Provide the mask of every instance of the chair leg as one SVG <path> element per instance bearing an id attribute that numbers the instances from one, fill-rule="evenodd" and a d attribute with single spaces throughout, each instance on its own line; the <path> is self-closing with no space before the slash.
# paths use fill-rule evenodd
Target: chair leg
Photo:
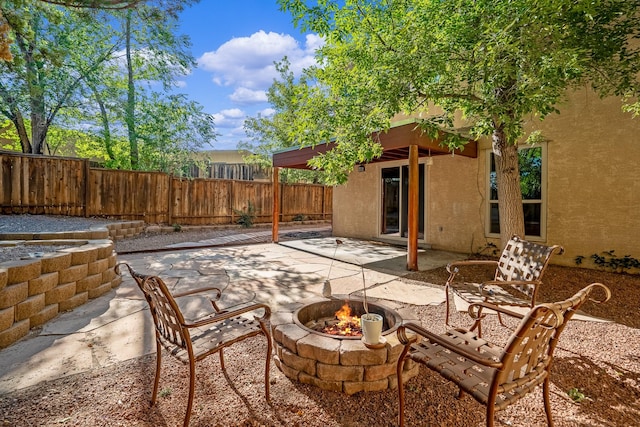
<path id="1" fill-rule="evenodd" d="M 494 421 L 495 413 L 495 405 L 493 402 L 489 401 L 487 404 L 486 413 L 486 423 L 487 427 L 494 427 L 495 419 Z"/>
<path id="2" fill-rule="evenodd" d="M 543 392 L 544 406 L 547 419 L 547 424 L 549 427 L 553 427 L 553 423 L 551 409 L 549 396 L 550 392 L 550 381 L 548 375 L 543 382 Z"/>
<path id="3" fill-rule="evenodd" d="M 450 306 L 449 287 L 445 285 L 446 308 L 445 321 L 445 325 L 448 326 L 449 326 L 449 318 Z"/>
<path id="4" fill-rule="evenodd" d="M 398 399 L 398 423 L 399 427 L 404 427 L 404 389 L 403 384 L 402 373 L 404 368 L 405 358 L 410 348 L 407 344 L 404 348 L 401 354 L 398 359 L 396 373 L 397 377 Z"/>
<path id="5" fill-rule="evenodd" d="M 193 404 L 193 400 L 195 392 L 195 361 L 191 357 L 189 364 L 189 372 L 190 378 L 189 389 L 188 402 L 184 422 L 184 427 L 188 427 L 190 422 L 191 413 Z"/>
<path id="6" fill-rule="evenodd" d="M 268 335 L 266 335 L 267 343 L 267 350 L 265 368 L 265 394 L 267 402 L 271 401 L 270 400 L 270 383 L 269 379 L 270 373 L 270 366 L 272 350 L 272 346 L 271 337 Z"/>
<path id="7" fill-rule="evenodd" d="M 222 347 L 219 351 L 219 355 L 221 368 L 223 370 L 225 370 L 224 358 L 223 354 L 223 350 Z"/>
<path id="8" fill-rule="evenodd" d="M 156 340 L 156 369 L 152 396 L 151 403 L 152 405 L 156 403 L 157 394 L 158 390 L 161 367 L 162 349 L 160 343 Z"/>

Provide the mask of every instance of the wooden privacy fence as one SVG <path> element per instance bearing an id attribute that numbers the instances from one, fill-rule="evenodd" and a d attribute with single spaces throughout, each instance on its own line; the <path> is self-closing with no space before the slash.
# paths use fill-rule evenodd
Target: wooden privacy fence
<path id="1" fill-rule="evenodd" d="M 239 215 L 252 209 L 256 223 L 271 222 L 273 200 L 272 195 L 273 184 L 269 182 L 243 181 L 212 179 L 191 179 L 177 178 L 164 173 L 115 170 L 91 168 L 88 160 L 0 152 L 0 211 L 4 214 L 39 214 L 107 217 L 122 220 L 143 220 L 148 223 L 158 223 L 188 225 L 227 224 L 236 224 Z M 280 221 L 311 220 L 329 220 L 332 216 L 332 188 L 319 185 L 301 184 L 280 184 Z"/>

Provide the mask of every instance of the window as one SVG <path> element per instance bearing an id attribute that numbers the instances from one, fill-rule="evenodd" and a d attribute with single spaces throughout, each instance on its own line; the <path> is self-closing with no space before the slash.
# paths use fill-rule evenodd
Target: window
<path id="1" fill-rule="evenodd" d="M 545 150 L 541 146 L 523 148 L 519 149 L 519 165 L 523 203 L 525 230 L 525 235 L 531 237 L 544 237 L 544 215 L 545 209 L 543 208 L 544 198 L 543 190 Z M 500 226 L 496 177 L 494 156 L 491 152 L 488 157 L 490 162 L 489 189 L 490 198 L 489 203 L 489 215 L 488 234 L 493 235 L 500 234 Z"/>

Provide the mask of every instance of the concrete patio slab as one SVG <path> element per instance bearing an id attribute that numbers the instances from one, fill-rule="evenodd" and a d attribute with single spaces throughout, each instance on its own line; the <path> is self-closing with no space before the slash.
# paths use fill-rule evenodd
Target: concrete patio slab
<path id="1" fill-rule="evenodd" d="M 262 244 L 192 249 L 118 256 L 118 261 L 129 263 L 135 270 L 148 274 L 160 275 L 174 292 L 205 286 L 216 286 L 223 290 L 222 307 L 228 307 L 246 302 L 264 302 L 270 305 L 274 313 L 282 307 L 290 307 L 321 296 L 324 281 L 330 277 L 334 294 L 361 295 L 364 276 L 369 297 L 385 299 L 390 305 L 399 306 L 403 303 L 421 301 L 441 302 L 442 297 L 425 289 L 398 280 L 406 273 L 406 257 L 403 249 L 381 244 L 344 239 L 335 259 L 330 259 L 336 246 L 335 239 L 307 239 L 315 242 L 298 241 L 287 244 Z M 155 346 L 152 319 L 141 293 L 128 274 L 124 272 L 122 284 L 116 289 L 52 320 L 39 330 L 34 330 L 24 339 L 0 351 L 0 393 L 6 393 L 60 377 L 74 374 L 154 352 Z M 190 318 L 210 312 L 212 308 L 206 296 L 178 298 L 180 305 Z M 426 258 L 433 257 L 432 263 L 443 265 L 463 256 L 422 251 L 421 265 L 427 265 Z M 310 248 L 323 248 L 320 253 L 312 252 Z"/>

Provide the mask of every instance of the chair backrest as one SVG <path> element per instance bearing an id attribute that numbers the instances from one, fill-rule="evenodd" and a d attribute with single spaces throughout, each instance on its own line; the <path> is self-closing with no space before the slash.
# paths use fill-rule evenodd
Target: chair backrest
<path id="1" fill-rule="evenodd" d="M 504 281 L 540 281 L 552 255 L 555 251 L 559 254 L 563 253 L 563 248 L 558 245 L 548 246 L 527 241 L 522 239 L 518 236 L 514 235 L 508 242 L 503 251 L 499 260 L 495 275 L 495 280 Z M 535 286 L 526 284 L 522 284 L 513 286 L 530 297 L 534 297 Z"/>
<path id="2" fill-rule="evenodd" d="M 183 315 L 173 297 L 165 284 L 160 277 L 141 274 L 135 271 L 127 263 L 121 263 L 116 266 L 116 273 L 120 274 L 119 267 L 123 265 L 127 267 L 130 273 L 145 296 L 145 298 L 149 304 L 156 330 L 160 337 L 166 341 L 164 344 L 171 344 L 187 350 L 191 343 L 190 336 L 182 325 L 185 323 Z"/>
<path id="3" fill-rule="evenodd" d="M 609 299 L 611 295 L 610 290 L 605 286 L 599 283 L 593 283 L 578 292 L 570 298 L 561 302 L 540 304 L 529 311 L 509 340 L 502 353 L 503 367 L 498 370 L 492 387 L 497 387 L 500 394 L 516 387 L 528 383 L 534 386 L 541 383 L 548 374 L 548 369 L 552 361 L 553 353 L 559 338 L 567 323 L 579 307 L 586 302 L 591 292 L 598 288 L 603 289 L 606 298 L 595 302 L 603 302 Z"/>

